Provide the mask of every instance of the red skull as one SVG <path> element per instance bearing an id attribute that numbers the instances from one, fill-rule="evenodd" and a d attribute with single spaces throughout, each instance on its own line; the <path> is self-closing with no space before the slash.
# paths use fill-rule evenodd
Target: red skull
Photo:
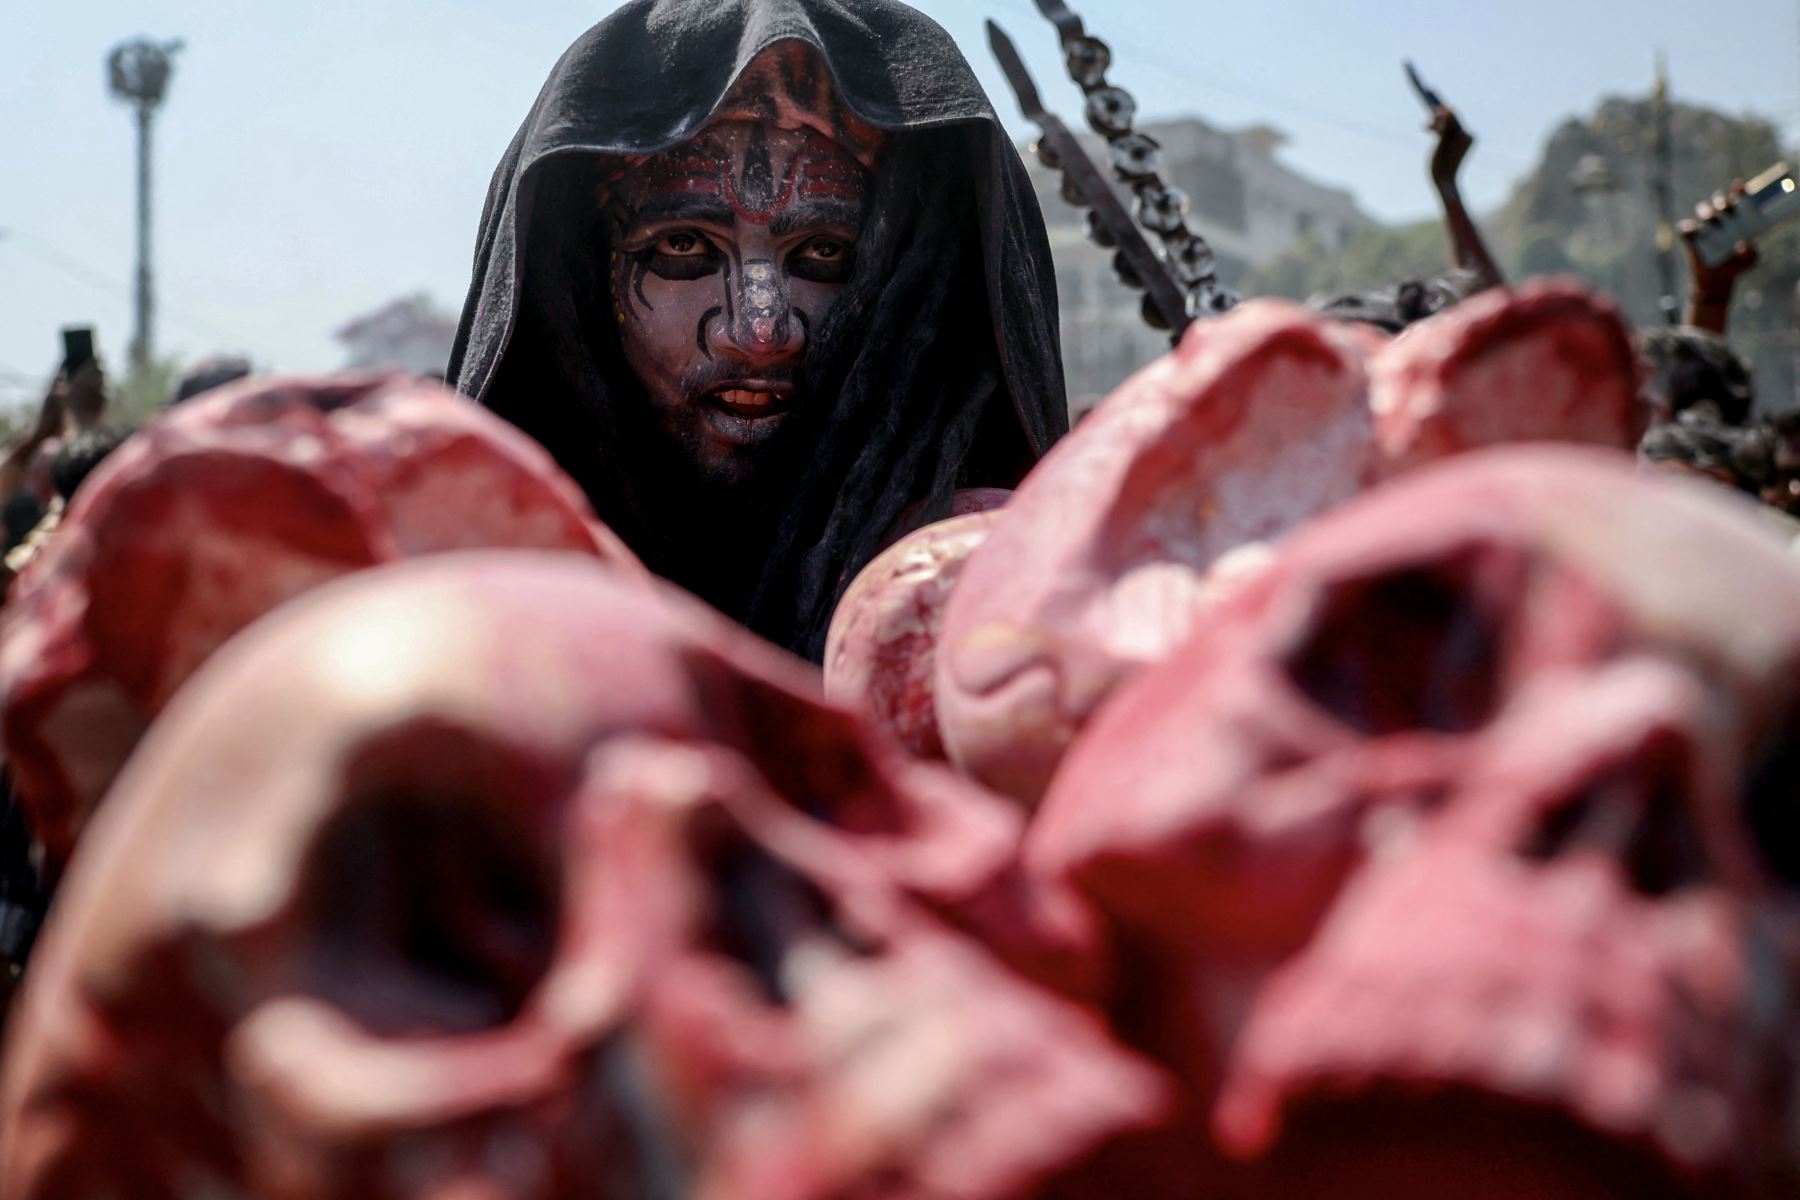
<path id="1" fill-rule="evenodd" d="M 981 545 L 999 516 L 997 509 L 958 516 L 918 529 L 882 553 L 854 579 L 834 614 L 825 650 L 825 688 L 832 698 L 858 704 L 914 754 L 931 760 L 945 757 L 934 694 L 936 650 L 944 608 L 969 556 Z"/>
<path id="2" fill-rule="evenodd" d="M 1641 371 L 1629 328 L 1615 304 L 1571 281 L 1537 280 L 1513 290 L 1497 289 L 1482 293 L 1408 329 L 1372 359 L 1370 401 L 1375 411 L 1385 473 L 1389 475 L 1472 448 L 1528 441 L 1579 443 L 1626 450 L 1635 448 L 1651 413 L 1641 399 Z"/>
<path id="3" fill-rule="evenodd" d="M 1800 841 L 1793 775 L 1800 760 L 1800 570 L 1744 507 L 1714 489 L 1642 475 L 1623 455 L 1540 448 L 1483 452 L 1424 470 L 1322 518 L 1288 540 L 1267 572 L 1211 612 L 1192 642 L 1119 693 L 1072 749 L 1033 829 L 1028 864 L 1074 883 L 1129 933 L 1129 954 L 1157 964 L 1124 984 L 1139 997 L 1131 1037 L 1178 1064 L 1222 1151 L 1251 1165 L 1247 1194 L 1340 1197 L 1789 1196 L 1800 1182 L 1794 1087 L 1800 988 Z"/>
<path id="4" fill-rule="evenodd" d="M 953 760 L 986 783 L 1032 804 L 1039 799 L 1062 752 L 1098 704 L 1124 677 L 1164 656 L 1190 629 L 1207 568 L 1233 548 L 1272 537 L 1356 493 L 1374 472 L 1374 437 L 1359 339 L 1349 331 L 1280 302 L 1256 302 L 1219 321 L 1196 323 L 1178 349 L 1129 381 L 1036 467 L 1004 510 L 987 541 L 971 558 L 944 614 L 935 688 L 943 736 Z"/>
<path id="5" fill-rule="evenodd" d="M 15 1016 L 0 1098 L 0 1194 L 24 1200 L 95 1196 L 426 1197 L 1001 1197 L 1072 1169 L 1116 1133 L 1154 1120 L 1163 1098 L 1156 1074 L 1114 1046 L 1088 1012 L 1028 983 L 953 923 L 975 930 L 1025 967 L 1065 951 L 1025 929 L 1041 908 L 1012 867 L 1020 822 L 1010 806 L 895 748 L 819 698 L 813 672 L 674 594 L 655 594 L 575 557 L 486 551 L 367 572 L 290 603 L 217 655 L 173 702 L 126 769 L 65 882 Z"/>
<path id="6" fill-rule="evenodd" d="M 594 520 L 585 500 L 540 447 L 510 426 L 443 388 L 400 376 L 352 376 L 320 381 L 253 381 L 170 411 L 134 435 L 86 481 L 50 546 L 13 586 L 0 635 L 0 677 L 7 758 L 34 832 L 56 863 L 65 858 L 89 815 L 141 734 L 183 681 L 224 641 L 268 610 L 327 579 L 397 558 L 482 545 L 574 550 L 624 566 L 635 562 L 627 549 Z"/>
<path id="7" fill-rule="evenodd" d="M 1614 306 L 1568 283 L 1542 282 L 1482 295 L 1384 342 L 1271 301 L 1250 304 L 1226 319 L 1195 325 L 1177 351 L 1131 379 L 1032 473 L 969 566 L 944 617 L 936 691 L 944 737 L 952 758 L 979 778 L 1030 803 L 1039 799 L 1069 741 L 1116 685 L 1178 646 L 1213 595 L 1207 578 L 1227 551 L 1274 538 L 1360 491 L 1369 482 L 1453 453 L 1503 442 L 1546 440 L 1632 448 L 1647 416 L 1628 331 Z"/>

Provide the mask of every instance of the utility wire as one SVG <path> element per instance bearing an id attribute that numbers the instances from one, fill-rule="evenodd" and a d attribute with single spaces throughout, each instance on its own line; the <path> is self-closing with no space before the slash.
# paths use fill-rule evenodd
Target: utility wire
<path id="1" fill-rule="evenodd" d="M 122 281 L 16 226 L 7 226 L 6 240 L 69 278 L 128 302 L 134 298 L 134 290 Z M 164 300 L 157 305 L 164 320 L 192 334 L 246 351 L 256 351 L 255 340 L 244 338 L 191 315 L 170 308 Z"/>
<path id="2" fill-rule="evenodd" d="M 1426 144 L 1423 138 L 1410 137 L 1386 124 L 1324 111 L 1196 60 L 1177 61 L 1165 48 L 1147 44 L 1128 34 L 1121 36 L 1110 28 L 1088 31 L 1108 44 L 1128 50 L 1144 64 L 1187 87 L 1244 97 L 1268 106 L 1274 115 L 1303 119 L 1360 137 L 1419 152 Z M 1472 158 L 1467 169 L 1505 178 L 1510 184 L 1530 174 L 1530 168 L 1491 156 Z M 1026 0 L 999 0 L 1003 4 L 1044 24 L 1043 16 Z"/>

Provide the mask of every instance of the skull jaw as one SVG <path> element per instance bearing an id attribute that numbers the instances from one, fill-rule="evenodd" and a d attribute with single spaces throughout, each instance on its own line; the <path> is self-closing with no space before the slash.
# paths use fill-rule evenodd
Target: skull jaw
<path id="1" fill-rule="evenodd" d="M 1647 1142 L 1621 1140 L 1589 1128 L 1567 1114 L 1470 1089 L 1413 1090 L 1391 1084 L 1334 1093 L 1321 1089 L 1297 1098 L 1280 1137 L 1246 1174 L 1249 1194 L 1279 1196 L 1291 1200 L 1429 1200 L 1452 1195 L 1465 1200 L 1709 1200 L 1761 1194 L 1745 1181 L 1717 1171 L 1686 1171 Z"/>

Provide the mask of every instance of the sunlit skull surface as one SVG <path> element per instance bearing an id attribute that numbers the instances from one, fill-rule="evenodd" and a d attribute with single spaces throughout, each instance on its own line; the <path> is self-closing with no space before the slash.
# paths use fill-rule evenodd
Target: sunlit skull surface
<path id="1" fill-rule="evenodd" d="M 1116 684 L 1177 645 L 1191 626 L 1208 567 L 1239 546 L 1273 537 L 1358 492 L 1373 472 L 1374 437 L 1359 339 L 1353 332 L 1280 302 L 1256 302 L 1220 320 L 1194 324 L 1178 349 L 1125 383 L 1031 472 L 969 563 L 945 612 L 937 659 L 936 697 L 943 736 L 953 761 L 992 786 L 1028 802 L 1037 801 L 1071 738 Z"/>
<path id="2" fill-rule="evenodd" d="M 982 544 L 1000 514 L 995 510 L 958 516 L 918 529 L 884 551 L 858 575 L 837 607 L 827 639 L 824 666 L 826 692 L 834 698 L 859 705 L 913 753 L 928 760 L 944 758 L 935 699 L 936 652 L 944 609 L 970 555 Z"/>
<path id="3" fill-rule="evenodd" d="M 1097 1017 L 1016 974 L 984 941 L 1025 971 L 1064 952 L 1053 931 L 1035 939 L 1013 867 L 1021 822 L 1010 805 L 901 751 L 819 696 L 816 673 L 675 594 L 656 594 L 576 556 L 485 551 L 369 571 L 296 600 L 223 649 L 176 698 L 126 769 L 69 872 L 14 1017 L 0 1096 L 0 1194 L 21 1200 L 104 1195 L 310 1197 L 1000 1197 L 1075 1167 L 1114 1133 L 1154 1119 L 1163 1095 L 1156 1074 L 1111 1044 Z"/>
<path id="4" fill-rule="evenodd" d="M 627 565 L 631 553 L 595 520 L 585 500 L 538 444 L 445 388 L 401 376 L 346 376 L 328 379 L 251 381 L 167 412 L 135 434 L 87 480 L 49 547 L 12 587 L 0 633 L 0 675 L 7 759 L 36 836 L 59 863 L 140 735 L 182 682 L 226 639 L 278 604 L 328 579 L 390 560 L 443 550 L 488 546 L 572 550 Z"/>
<path id="5" fill-rule="evenodd" d="M 1390 475 L 1464 451 L 1503 444 L 1543 440 L 1633 450 L 1651 414 L 1641 399 L 1641 371 L 1629 327 L 1615 304 L 1570 280 L 1533 280 L 1515 289 L 1491 289 L 1414 325 L 1371 359 L 1371 404 L 1375 410 L 1384 474 Z"/>
<path id="6" fill-rule="evenodd" d="M 1180 1066 L 1199 1119 L 1255 1182 L 1247 1194 L 1290 1198 L 1768 1196 L 1795 1194 L 1796 989 L 1800 989 L 1800 569 L 1729 496 L 1637 472 L 1628 459 L 1595 451 L 1527 447 L 1468 455 L 1380 489 L 1295 534 L 1263 575 L 1210 614 L 1194 641 L 1120 692 L 1071 750 L 1031 833 L 1028 864 L 1071 879 L 1125 930 L 1138 967 L 1135 1040 Z"/>

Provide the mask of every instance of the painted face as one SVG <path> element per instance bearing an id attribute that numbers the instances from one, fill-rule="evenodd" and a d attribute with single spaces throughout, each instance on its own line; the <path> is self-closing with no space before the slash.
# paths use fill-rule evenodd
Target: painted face
<path id="1" fill-rule="evenodd" d="M 851 277 L 854 248 L 869 206 L 869 170 L 836 143 L 810 129 L 788 130 L 746 120 L 712 125 L 697 138 L 642 162 L 604 190 L 613 236 L 612 293 L 626 361 L 642 384 L 661 426 L 683 446 L 704 476 L 728 483 L 748 478 L 766 445 L 819 399 L 806 394 L 804 369 L 813 334 Z"/>

